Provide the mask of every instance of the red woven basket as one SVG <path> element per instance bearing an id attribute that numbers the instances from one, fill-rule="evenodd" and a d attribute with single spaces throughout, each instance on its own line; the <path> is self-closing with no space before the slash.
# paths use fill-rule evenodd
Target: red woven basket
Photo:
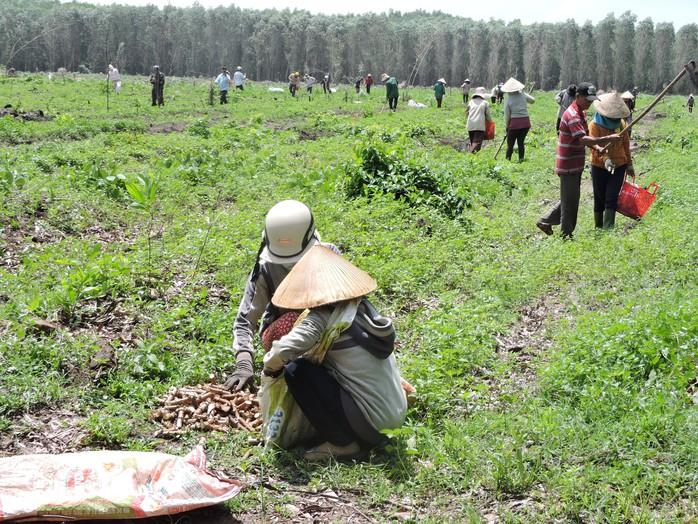
<path id="1" fill-rule="evenodd" d="M 484 139 L 487 140 L 494 140 L 495 136 L 495 125 L 494 121 L 490 122 L 486 122 L 485 136 Z"/>
<path id="2" fill-rule="evenodd" d="M 633 176 L 632 182 L 624 181 L 617 203 L 617 211 L 623 215 L 633 219 L 638 220 L 642 218 L 656 198 L 657 184 L 653 183 L 645 188 L 639 187 L 635 182 L 635 177 Z"/>

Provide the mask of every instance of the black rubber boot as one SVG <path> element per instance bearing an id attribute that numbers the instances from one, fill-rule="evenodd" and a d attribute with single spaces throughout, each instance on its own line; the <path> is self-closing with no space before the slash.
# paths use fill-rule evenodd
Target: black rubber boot
<path id="1" fill-rule="evenodd" d="M 613 209 L 605 209 L 603 216 L 603 229 L 609 230 L 614 228 L 616 211 Z"/>
<path id="2" fill-rule="evenodd" d="M 602 228 L 603 226 L 603 217 L 604 213 L 602 212 L 594 212 L 594 220 L 595 228 Z"/>

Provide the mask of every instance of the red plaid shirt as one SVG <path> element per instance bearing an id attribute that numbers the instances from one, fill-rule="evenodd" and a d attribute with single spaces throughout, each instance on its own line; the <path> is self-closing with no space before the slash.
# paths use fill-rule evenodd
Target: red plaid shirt
<path id="1" fill-rule="evenodd" d="M 559 175 L 576 175 L 583 172 L 585 165 L 585 146 L 578 143 L 580 138 L 589 134 L 588 126 L 586 120 L 586 112 L 579 109 L 577 104 L 574 101 L 568 108 L 562 116 L 560 125 L 556 157 L 556 165 L 555 172 Z"/>

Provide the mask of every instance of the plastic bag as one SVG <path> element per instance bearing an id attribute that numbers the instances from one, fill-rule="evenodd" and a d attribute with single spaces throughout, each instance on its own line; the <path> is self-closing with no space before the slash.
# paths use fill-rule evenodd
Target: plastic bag
<path id="1" fill-rule="evenodd" d="M 266 445 L 275 445 L 284 449 L 289 449 L 301 442 L 312 439 L 317 437 L 317 433 L 289 391 L 283 374 L 275 378 L 262 375 L 261 388 L 258 395 L 264 422 L 264 434 Z"/>
<path id="2" fill-rule="evenodd" d="M 198 446 L 184 458 L 162 453 L 118 451 L 95 451 L 54 455 L 22 455 L 0 459 L 0 521 L 47 520 L 129 519 L 173 514 L 220 503 L 235 497 L 244 485 L 236 480 L 219 478 L 206 470 L 206 458 L 202 447 Z"/>
<path id="3" fill-rule="evenodd" d="M 258 396 L 264 422 L 265 442 L 267 446 L 274 445 L 287 449 L 318 436 L 317 432 L 304 414 L 288 389 L 283 373 L 277 378 L 262 375 L 261 386 Z M 354 299 L 341 306 L 336 307 L 328 320 L 327 327 L 318 342 L 302 356 L 307 359 L 319 364 L 322 362 L 327 352 L 341 332 L 349 327 L 356 314 L 360 299 Z M 310 312 L 306 310 L 296 318 L 293 328 L 301 323 Z M 290 332 L 291 326 L 285 325 Z"/>

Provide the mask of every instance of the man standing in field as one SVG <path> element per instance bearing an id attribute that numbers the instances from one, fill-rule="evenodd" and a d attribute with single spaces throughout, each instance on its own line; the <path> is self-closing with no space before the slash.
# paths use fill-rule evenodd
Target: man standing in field
<path id="1" fill-rule="evenodd" d="M 236 90 L 245 90 L 243 84 L 245 79 L 246 81 L 246 76 L 243 72 L 241 66 L 237 66 L 236 71 L 233 76 L 233 80 Z"/>
<path id="2" fill-rule="evenodd" d="M 434 86 L 434 91 L 435 97 L 437 104 L 437 108 L 441 108 L 443 98 L 445 95 L 446 90 L 445 89 L 446 82 L 444 78 L 439 78 Z"/>
<path id="3" fill-rule="evenodd" d="M 153 73 L 150 77 L 150 82 L 152 85 L 151 95 L 152 97 L 152 106 L 164 106 L 164 92 L 165 76 L 160 70 L 159 66 L 155 65 L 153 68 Z"/>
<path id="4" fill-rule="evenodd" d="M 386 84 L 386 97 L 389 103 L 389 108 L 394 111 L 396 110 L 399 94 L 398 84 L 396 78 L 391 76 L 386 73 L 382 73 L 381 80 Z"/>
<path id="5" fill-rule="evenodd" d="M 331 94 L 330 81 L 329 75 L 324 75 L 323 80 L 322 78 L 321 83 L 323 90 L 324 94 Z"/>
<path id="6" fill-rule="evenodd" d="M 215 79 L 219 86 L 220 98 L 220 104 L 228 104 L 227 96 L 230 85 L 231 80 L 228 71 L 225 67 L 221 67 L 221 72 Z"/>
<path id="7" fill-rule="evenodd" d="M 315 77 L 312 76 L 308 74 L 306 74 L 304 78 L 305 80 L 306 87 L 308 95 L 312 95 L 312 91 L 314 84 L 315 86 L 316 81 Z"/>
<path id="8" fill-rule="evenodd" d="M 463 99 L 463 104 L 467 104 L 469 100 L 469 95 L 471 87 L 471 82 L 467 77 L 464 82 L 461 86 L 461 88 Z"/>
<path id="9" fill-rule="evenodd" d="M 595 86 L 589 83 L 583 83 L 578 86 L 574 100 L 562 116 L 558 137 L 555 173 L 560 177 L 560 199 L 549 212 L 538 221 L 536 225 L 547 235 L 553 235 L 552 225 L 560 225 L 562 238 L 571 239 L 576 226 L 580 197 L 581 180 L 585 165 L 585 147 L 592 148 L 602 154 L 605 150 L 600 144 L 608 145 L 620 141 L 621 137 L 617 134 L 595 138 L 589 136 L 589 131 L 586 119 L 586 111 L 591 105 L 594 100 L 598 100 Z"/>
<path id="10" fill-rule="evenodd" d="M 292 96 L 295 97 L 296 93 L 296 92 L 299 88 L 300 78 L 300 73 L 298 72 L 294 72 L 296 73 L 292 73 L 289 77 L 289 91 Z"/>

